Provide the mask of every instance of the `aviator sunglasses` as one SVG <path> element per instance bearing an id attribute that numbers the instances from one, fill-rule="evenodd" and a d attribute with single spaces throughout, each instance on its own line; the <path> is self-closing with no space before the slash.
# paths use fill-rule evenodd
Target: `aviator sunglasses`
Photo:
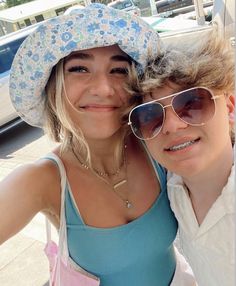
<path id="1" fill-rule="evenodd" d="M 142 104 L 132 109 L 129 114 L 129 120 L 128 125 L 130 125 L 133 133 L 138 138 L 142 140 L 148 140 L 153 138 L 157 136 L 160 132 L 163 126 L 165 119 L 165 108 L 171 107 L 173 111 L 179 119 L 189 125 L 194 126 L 200 126 L 205 125 L 208 121 L 214 117 L 216 109 L 216 105 L 215 100 L 223 95 L 216 95 L 215 97 L 210 89 L 203 87 L 194 87 L 171 95 Z M 171 103 L 167 105 L 162 105 L 159 101 L 171 98 Z"/>

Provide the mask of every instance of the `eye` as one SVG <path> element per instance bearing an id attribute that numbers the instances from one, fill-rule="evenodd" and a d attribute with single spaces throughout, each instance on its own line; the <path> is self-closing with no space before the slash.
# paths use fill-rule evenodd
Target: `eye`
<path id="1" fill-rule="evenodd" d="M 69 67 L 68 70 L 67 68 L 68 72 L 83 73 L 87 73 L 88 72 L 88 68 L 84 66 L 71 66 L 73 67 Z"/>
<path id="2" fill-rule="evenodd" d="M 128 75 L 128 68 L 126 67 L 115 67 L 117 68 L 112 68 L 111 72 L 109 73 L 113 74 Z"/>

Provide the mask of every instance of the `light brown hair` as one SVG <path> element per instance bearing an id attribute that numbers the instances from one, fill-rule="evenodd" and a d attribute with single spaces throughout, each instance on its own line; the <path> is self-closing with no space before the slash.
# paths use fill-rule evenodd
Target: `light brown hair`
<path id="1" fill-rule="evenodd" d="M 203 86 L 215 90 L 221 91 L 226 94 L 234 94 L 235 76 L 234 50 L 229 40 L 222 38 L 215 27 L 212 31 L 208 33 L 202 38 L 193 38 L 192 41 L 175 43 L 166 47 L 158 57 L 150 61 L 143 76 L 140 78 L 138 84 L 137 75 L 133 74 L 130 78 L 130 89 L 133 96 L 130 106 L 132 107 L 140 103 L 144 94 L 151 91 L 157 87 L 161 87 L 165 85 L 168 80 L 186 89 L 197 86 Z M 232 132 L 231 137 L 233 143 L 234 141 L 234 131 L 232 127 Z"/>

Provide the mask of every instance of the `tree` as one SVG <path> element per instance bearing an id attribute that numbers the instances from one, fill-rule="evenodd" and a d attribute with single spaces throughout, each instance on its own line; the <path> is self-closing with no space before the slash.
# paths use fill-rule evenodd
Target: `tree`
<path id="1" fill-rule="evenodd" d="M 6 4 L 7 8 L 8 8 L 19 5 L 29 2 L 34 1 L 32 0 L 6 0 Z"/>

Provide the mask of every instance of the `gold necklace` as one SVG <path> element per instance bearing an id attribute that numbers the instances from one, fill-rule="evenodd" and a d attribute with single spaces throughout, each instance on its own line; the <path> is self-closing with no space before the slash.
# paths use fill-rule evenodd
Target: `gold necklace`
<path id="1" fill-rule="evenodd" d="M 73 147 L 71 148 L 72 152 L 75 157 L 82 167 L 86 169 L 87 170 L 89 170 L 94 174 L 100 179 L 112 188 L 113 192 L 125 203 L 126 208 L 130 209 L 131 207 L 132 209 L 133 205 L 129 200 L 124 198 L 117 192 L 117 188 L 118 188 L 127 183 L 127 178 L 125 178 L 121 180 L 114 184 L 110 183 L 106 178 L 110 178 L 109 177 L 109 173 L 103 172 L 101 172 L 93 168 L 90 168 L 87 164 L 83 163 L 79 157 L 76 153 Z M 110 176 L 114 176 L 120 173 L 121 168 L 125 165 L 126 168 L 126 166 L 125 157 L 121 166 L 120 166 L 114 174 L 110 175 Z"/>
<path id="2" fill-rule="evenodd" d="M 120 173 L 122 166 L 123 168 L 124 163 L 124 161 L 120 166 L 115 172 L 111 173 L 103 171 L 103 172 L 98 170 L 94 168 L 93 167 L 94 172 L 98 174 L 99 176 L 104 177 L 112 177 L 118 175 Z M 89 169 L 89 168 L 87 165 L 86 167 Z"/>
<path id="3" fill-rule="evenodd" d="M 90 169 L 98 175 L 102 177 L 112 177 L 119 174 L 121 170 L 124 165 L 124 159 L 122 163 L 116 171 L 112 173 L 107 172 L 103 171 L 100 171 L 92 167 L 91 169 L 87 164 L 86 164 L 83 162 L 82 161 L 76 153 L 73 147 L 72 146 L 72 151 L 74 155 L 82 167 L 88 170 L 89 169 Z"/>
<path id="4" fill-rule="evenodd" d="M 121 186 L 126 183 L 127 183 L 127 178 L 123 179 L 115 184 L 111 184 L 108 180 L 103 177 L 102 177 L 95 173 L 96 176 L 102 180 L 108 185 L 112 188 L 113 192 L 125 203 L 126 208 L 130 209 L 131 207 L 132 209 L 133 205 L 128 199 L 123 198 L 117 190 L 117 188 Z"/>
<path id="5" fill-rule="evenodd" d="M 103 171 L 100 171 L 94 168 L 90 168 L 87 164 L 83 163 L 79 157 L 74 150 L 73 146 L 72 148 L 72 151 L 74 155 L 82 167 L 88 170 L 88 169 L 92 169 L 92 171 L 96 173 L 98 175 L 102 177 L 111 177 L 115 176 L 119 174 L 121 170 L 124 165 L 124 159 L 122 163 L 116 171 L 112 173 L 107 172 Z"/>

